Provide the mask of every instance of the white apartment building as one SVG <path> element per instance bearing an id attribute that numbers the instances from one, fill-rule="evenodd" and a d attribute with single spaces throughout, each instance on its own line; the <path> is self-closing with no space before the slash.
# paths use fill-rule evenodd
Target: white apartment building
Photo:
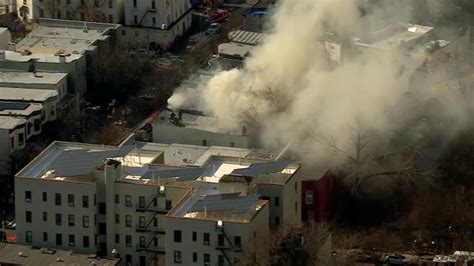
<path id="1" fill-rule="evenodd" d="M 124 4 L 125 16 L 125 27 L 122 28 L 121 41 L 123 45 L 130 46 L 144 46 L 150 49 L 167 48 L 178 37 L 183 35 L 191 26 L 191 0 L 125 0 Z"/>
<path id="2" fill-rule="evenodd" d="M 25 147 L 26 139 L 26 126 L 27 120 L 23 118 L 19 117 L 4 116 L 0 116 L 0 174 L 7 174 L 9 171 L 10 156 L 14 151 L 22 149 Z"/>
<path id="3" fill-rule="evenodd" d="M 166 265 L 181 253 L 183 263 L 190 261 L 183 256 L 197 256 L 197 261 L 223 262 L 227 265 L 233 265 L 257 236 L 267 233 L 270 227 L 282 224 L 300 225 L 301 213 L 296 207 L 300 205 L 299 188 L 299 164 L 271 160 L 273 156 L 258 150 L 171 144 L 137 143 L 133 146 L 113 147 L 73 143 L 54 142 L 15 176 L 17 243 L 57 249 L 68 249 L 82 253 L 118 254 L 122 259 L 122 265 Z M 174 242 L 175 232 L 182 230 L 183 242 Z M 220 198 L 215 209 L 211 203 Z M 194 235 L 199 242 L 187 239 Z M 223 225 L 217 230 L 215 224 Z M 235 206 L 231 202 L 242 203 Z"/>
<path id="4" fill-rule="evenodd" d="M 167 244 L 166 265 L 237 265 L 248 256 L 250 249 L 256 246 L 259 237 L 266 236 L 270 233 L 268 221 L 269 210 L 267 201 L 259 200 L 257 196 L 241 196 L 237 193 L 214 194 L 202 196 L 196 193 L 166 216 L 167 229 L 166 237 Z"/>
<path id="5" fill-rule="evenodd" d="M 124 17 L 123 5 L 124 0 L 103 0 L 99 1 L 93 0 L 17 0 L 18 15 L 25 20 L 36 20 L 39 18 L 50 18 L 70 20 L 90 21 L 114 23 L 123 23 Z"/>

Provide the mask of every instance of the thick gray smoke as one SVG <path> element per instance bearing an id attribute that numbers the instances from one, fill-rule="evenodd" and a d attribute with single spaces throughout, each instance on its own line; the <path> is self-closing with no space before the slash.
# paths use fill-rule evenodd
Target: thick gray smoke
<path id="1" fill-rule="evenodd" d="M 387 153 L 404 145 L 432 140 L 446 142 L 456 131 L 465 125 L 470 104 L 459 91 L 440 86 L 436 87 L 426 84 L 413 88 L 410 81 L 417 76 L 416 66 L 410 58 L 400 53 L 386 51 L 360 54 L 335 67 L 331 65 L 321 40 L 329 29 L 342 38 L 356 36 L 371 27 L 376 28 L 386 24 L 386 19 L 407 21 L 409 10 L 405 8 L 398 18 L 383 8 L 372 10 L 372 15 L 361 17 L 358 7 L 350 0 L 282 0 L 271 26 L 271 33 L 260 47 L 255 49 L 243 68 L 220 72 L 204 85 L 200 94 L 176 93 L 169 101 L 171 107 L 178 108 L 187 102 L 198 103 L 201 108 L 216 115 L 223 126 L 230 127 L 244 121 L 259 128 L 262 142 L 268 147 L 283 147 L 290 143 L 291 150 L 306 160 L 325 167 L 341 163 L 354 151 L 354 136 L 360 133 L 366 138 L 365 152 Z"/>

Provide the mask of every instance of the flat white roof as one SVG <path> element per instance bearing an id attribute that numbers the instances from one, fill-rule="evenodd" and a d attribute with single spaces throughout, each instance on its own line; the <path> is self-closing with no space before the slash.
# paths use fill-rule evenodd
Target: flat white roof
<path id="1" fill-rule="evenodd" d="M 251 45 L 256 45 L 263 41 L 266 35 L 262 33 L 252 32 L 248 31 L 236 30 L 237 31 L 233 31 L 228 34 L 228 38 L 233 42 Z"/>
<path id="2" fill-rule="evenodd" d="M 12 102 L 8 102 L 0 101 L 0 115 L 4 115 L 13 116 L 13 115 L 20 116 L 29 116 L 35 112 L 40 111 L 41 111 L 43 107 L 41 104 L 35 103 Z"/>
<path id="3" fill-rule="evenodd" d="M 231 129 L 222 127 L 217 121 L 217 117 L 207 115 L 199 111 L 189 110 L 182 110 L 182 118 L 181 122 L 185 128 L 191 128 L 206 131 L 225 134 L 238 135 L 242 135 L 242 129 L 244 125 L 237 125 L 238 129 Z M 172 111 L 167 110 L 163 110 L 158 117 L 152 122 L 155 124 L 174 125 L 170 119 Z M 179 112 L 175 112 L 176 119 Z"/>
<path id="4" fill-rule="evenodd" d="M 13 129 L 18 126 L 26 123 L 26 121 L 24 118 L 20 118 L 8 116 L 0 116 L 0 129 L 4 129 L 9 130 Z"/>
<path id="5" fill-rule="evenodd" d="M 0 100 L 20 101 L 33 102 L 43 102 L 51 98 L 58 96 L 58 92 L 56 90 L 38 89 L 24 88 L 20 88 L 0 87 Z"/>
<path id="6" fill-rule="evenodd" d="M 27 62 L 33 59 L 38 61 L 39 62 L 48 62 L 59 63 L 60 61 L 60 57 L 50 53 L 33 53 L 30 55 L 24 55 L 20 52 L 6 50 L 4 51 L 5 55 L 5 59 L 9 61 L 26 62 Z M 82 57 L 84 55 L 80 54 L 70 54 L 65 57 L 65 58 L 68 63 L 76 60 Z"/>
<path id="7" fill-rule="evenodd" d="M 66 73 L 42 72 L 36 72 L 36 74 L 29 72 L 10 72 L 0 71 L 0 83 L 30 84 L 50 84 L 54 85 L 58 84 L 67 77 Z"/>
<path id="8" fill-rule="evenodd" d="M 249 56 L 254 47 L 249 45 L 234 43 L 223 43 L 218 45 L 218 51 L 219 55 L 237 56 L 243 58 Z"/>

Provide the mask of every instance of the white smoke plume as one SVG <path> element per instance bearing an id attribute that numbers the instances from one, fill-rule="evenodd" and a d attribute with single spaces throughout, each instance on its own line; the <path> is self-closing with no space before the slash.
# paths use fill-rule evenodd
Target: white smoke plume
<path id="1" fill-rule="evenodd" d="M 445 142 L 459 129 L 466 125 L 468 111 L 473 105 L 459 91 L 432 87 L 427 84 L 413 89 L 409 82 L 416 74 L 416 65 L 405 56 L 397 52 L 377 52 L 358 55 L 335 67 L 331 66 L 321 41 L 327 31 L 335 32 L 340 38 L 355 36 L 366 31 L 368 27 L 380 28 L 390 20 L 406 20 L 409 16 L 409 8 L 403 8 L 403 14 L 395 15 L 381 7 L 373 12 L 372 16 L 361 17 L 357 6 L 350 0 L 282 0 L 270 26 L 271 32 L 262 44 L 255 49 L 243 68 L 220 72 L 205 84 L 198 94 L 181 91 L 169 99 L 171 107 L 177 108 L 192 103 L 217 116 L 222 125 L 230 127 L 244 121 L 259 127 L 261 140 L 267 147 L 276 148 L 291 144 L 291 150 L 311 163 L 329 166 L 343 162 L 346 158 L 336 151 L 352 152 L 354 132 L 361 130 L 368 136 L 368 149 L 384 153 L 405 144 L 422 140 L 441 139 Z"/>

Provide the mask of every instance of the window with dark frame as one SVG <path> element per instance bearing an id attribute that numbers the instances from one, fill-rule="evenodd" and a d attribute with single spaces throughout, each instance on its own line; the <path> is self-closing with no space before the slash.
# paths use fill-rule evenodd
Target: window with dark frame
<path id="1" fill-rule="evenodd" d="M 177 243 L 181 243 L 182 241 L 182 232 L 179 230 L 174 230 L 174 242 Z"/>

